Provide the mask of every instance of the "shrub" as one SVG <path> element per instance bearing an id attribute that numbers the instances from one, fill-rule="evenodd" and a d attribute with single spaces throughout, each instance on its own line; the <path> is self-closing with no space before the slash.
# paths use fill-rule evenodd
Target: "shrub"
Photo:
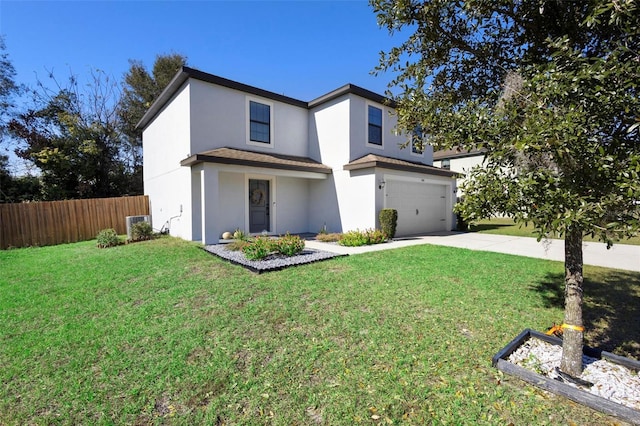
<path id="1" fill-rule="evenodd" d="M 342 235 L 342 237 L 338 243 L 339 244 L 344 246 L 348 246 L 355 247 L 359 246 L 383 243 L 387 240 L 386 235 L 382 231 L 374 229 L 369 229 L 362 231 L 359 230 L 350 231 Z"/>
<path id="2" fill-rule="evenodd" d="M 153 230 L 151 224 L 145 221 L 134 223 L 131 227 L 131 240 L 135 241 L 150 240 L 153 236 Z"/>
<path id="3" fill-rule="evenodd" d="M 469 225 L 464 219 L 460 213 L 456 213 L 456 229 L 459 231 L 465 232 L 469 231 Z"/>
<path id="4" fill-rule="evenodd" d="M 114 229 L 108 228 L 109 229 L 104 229 L 100 231 L 97 235 L 97 246 L 100 248 L 105 248 L 117 246 L 120 242 L 118 235 Z"/>
<path id="5" fill-rule="evenodd" d="M 382 209 L 379 214 L 379 218 L 382 231 L 386 235 L 389 240 L 395 237 L 396 230 L 397 226 L 397 210 L 393 209 Z"/>
<path id="6" fill-rule="evenodd" d="M 271 238 L 265 235 L 257 237 L 253 239 L 245 241 L 236 241 L 227 245 L 228 250 L 242 250 L 246 258 L 250 260 L 262 260 L 274 252 L 287 256 L 293 256 L 301 252 L 305 248 L 305 243 L 298 235 L 292 235 L 288 234 L 277 239 Z"/>
<path id="7" fill-rule="evenodd" d="M 287 233 L 286 235 L 276 240 L 273 244 L 276 251 L 285 256 L 292 256 L 302 252 L 305 246 L 305 242 L 297 235 L 291 235 Z"/>
<path id="8" fill-rule="evenodd" d="M 343 234 L 339 233 L 335 233 L 323 234 L 321 233 L 316 236 L 316 240 L 323 242 L 337 242 L 342 238 Z"/>
<path id="9" fill-rule="evenodd" d="M 469 231 L 472 224 L 463 218 L 460 208 L 465 199 L 464 195 L 458 198 L 456 206 L 454 206 L 454 211 L 456 214 L 456 230 L 465 232 Z"/>
<path id="10" fill-rule="evenodd" d="M 380 230 L 376 229 L 369 229 L 371 230 L 366 230 L 365 232 L 367 239 L 367 244 L 377 244 L 384 243 L 388 238 L 386 233 Z"/>
<path id="11" fill-rule="evenodd" d="M 273 243 L 271 239 L 267 236 L 259 236 L 249 242 L 246 246 L 241 249 L 247 259 L 252 260 L 259 260 L 263 259 L 269 255 L 273 250 Z"/>
<path id="12" fill-rule="evenodd" d="M 243 241 L 247 241 L 248 239 L 248 237 L 246 233 L 240 229 L 238 228 L 237 227 L 233 234 L 233 238 L 237 240 Z"/>
<path id="13" fill-rule="evenodd" d="M 367 237 L 362 231 L 356 230 L 354 231 L 349 231 L 343 234 L 342 237 L 338 243 L 341 245 L 346 246 L 355 247 L 365 245 L 367 244 Z"/>

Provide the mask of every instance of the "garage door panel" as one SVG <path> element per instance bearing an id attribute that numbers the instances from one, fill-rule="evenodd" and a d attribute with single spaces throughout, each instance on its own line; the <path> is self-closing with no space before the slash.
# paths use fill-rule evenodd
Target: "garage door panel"
<path id="1" fill-rule="evenodd" d="M 402 236 L 447 230 L 446 225 L 446 185 L 439 185 L 413 182 L 389 181 L 387 185 L 386 198 L 386 207 L 398 210 L 397 236 Z"/>

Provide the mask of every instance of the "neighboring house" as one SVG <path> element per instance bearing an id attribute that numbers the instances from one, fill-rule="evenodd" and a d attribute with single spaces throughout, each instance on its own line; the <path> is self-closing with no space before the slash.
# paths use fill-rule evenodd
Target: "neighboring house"
<path id="1" fill-rule="evenodd" d="M 433 153 L 433 166 L 448 170 L 452 170 L 460 173 L 460 174 L 457 180 L 457 196 L 459 197 L 463 194 L 460 187 L 465 178 L 466 174 L 473 168 L 477 166 L 482 166 L 484 161 L 484 150 L 477 150 L 465 151 L 453 148 L 455 149 L 437 151 Z"/>
<path id="2" fill-rule="evenodd" d="M 432 166 L 432 149 L 428 145 L 423 152 L 399 147 L 407 138 L 394 134 L 395 119 L 392 105 L 382 96 L 353 85 L 346 85 L 309 102 L 298 100 L 192 69 L 184 66 L 137 125 L 143 131 L 144 189 L 150 200 L 154 227 L 168 227 L 172 235 L 209 244 L 218 242 L 223 232 L 238 228 L 252 234 L 316 233 L 322 229 L 333 232 L 379 227 L 378 212 L 385 207 L 398 209 L 397 236 L 449 230 L 455 227 L 452 211 L 456 190 L 455 173 Z"/>

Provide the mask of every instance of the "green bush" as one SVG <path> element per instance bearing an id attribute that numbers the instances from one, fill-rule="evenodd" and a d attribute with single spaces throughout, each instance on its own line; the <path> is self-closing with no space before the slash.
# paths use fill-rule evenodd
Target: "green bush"
<path id="1" fill-rule="evenodd" d="M 112 247 L 116 246 L 120 244 L 120 240 L 115 230 L 111 228 L 107 228 L 109 229 L 104 229 L 100 231 L 97 235 L 97 246 L 100 248 L 105 248 Z"/>
<path id="2" fill-rule="evenodd" d="M 248 240 L 248 236 L 247 235 L 244 231 L 237 227 L 233 234 L 233 238 L 240 241 L 246 241 Z"/>
<path id="3" fill-rule="evenodd" d="M 380 230 L 376 229 L 369 229 L 371 230 L 366 230 L 365 232 L 367 239 L 367 244 L 378 244 L 386 242 L 388 238 L 386 233 Z"/>
<path id="4" fill-rule="evenodd" d="M 273 253 L 276 252 L 285 256 L 293 256 L 303 251 L 305 243 L 298 235 L 291 235 L 287 233 L 285 236 L 275 239 L 265 235 L 261 236 L 245 241 L 238 241 L 231 243 L 227 246 L 229 250 L 242 250 L 246 258 L 250 260 L 261 260 Z"/>
<path id="5" fill-rule="evenodd" d="M 273 243 L 270 237 L 266 236 L 259 236 L 252 240 L 245 246 L 241 249 L 247 259 L 252 260 L 261 260 L 268 256 L 273 250 Z"/>
<path id="6" fill-rule="evenodd" d="M 464 219 L 460 213 L 456 213 L 456 229 L 459 231 L 465 232 L 469 231 L 469 225 Z"/>
<path id="7" fill-rule="evenodd" d="M 363 231 L 357 230 L 348 232 L 343 234 L 341 239 L 337 243 L 344 246 L 356 247 L 359 246 L 383 243 L 387 240 L 386 235 L 382 231 L 375 229 L 368 229 Z"/>
<path id="8" fill-rule="evenodd" d="M 285 256 L 292 256 L 302 252 L 305 246 L 305 242 L 297 235 L 291 235 L 287 233 L 285 236 L 279 238 L 273 242 L 274 249 L 281 254 Z"/>
<path id="9" fill-rule="evenodd" d="M 379 214 L 379 218 L 382 231 L 386 235 L 389 240 L 395 237 L 396 230 L 397 226 L 397 210 L 393 209 L 382 209 Z"/>
<path id="10" fill-rule="evenodd" d="M 134 241 L 150 240 L 153 236 L 153 230 L 151 224 L 145 221 L 134 223 L 131 227 L 131 240 Z"/>
<path id="11" fill-rule="evenodd" d="M 367 244 L 367 237 L 362 231 L 356 230 L 354 231 L 349 231 L 343 234 L 341 239 L 338 242 L 340 245 L 353 247 L 362 246 Z"/>
<path id="12" fill-rule="evenodd" d="M 456 206 L 454 206 L 454 211 L 456 215 L 456 229 L 459 231 L 465 232 L 469 231 L 471 224 L 465 220 L 460 209 L 464 200 L 464 196 L 460 196 L 462 197 L 458 197 Z"/>

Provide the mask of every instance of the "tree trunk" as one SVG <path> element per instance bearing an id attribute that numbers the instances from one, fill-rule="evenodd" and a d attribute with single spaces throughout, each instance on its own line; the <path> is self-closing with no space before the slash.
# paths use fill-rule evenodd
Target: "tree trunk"
<path id="1" fill-rule="evenodd" d="M 563 331 L 563 350 L 560 370 L 573 376 L 579 376 L 582 372 L 583 334 L 582 327 L 583 277 L 582 273 L 583 267 L 582 234 L 581 229 L 570 228 L 565 235 L 565 313 Z"/>

